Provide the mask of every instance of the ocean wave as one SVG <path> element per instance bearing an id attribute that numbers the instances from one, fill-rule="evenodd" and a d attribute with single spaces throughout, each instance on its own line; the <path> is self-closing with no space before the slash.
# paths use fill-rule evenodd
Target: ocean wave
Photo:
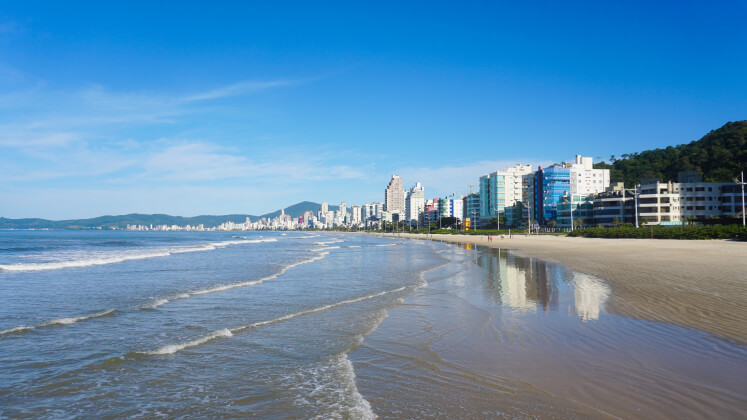
<path id="1" fill-rule="evenodd" d="M 282 378 L 287 384 L 287 388 L 295 393 L 294 405 L 308 414 L 308 418 L 318 419 L 337 418 L 373 419 L 377 418 L 372 410 L 370 404 L 360 393 L 356 385 L 354 367 L 345 352 L 325 358 L 320 361 L 299 367 L 298 369 Z"/>
<path id="2" fill-rule="evenodd" d="M 170 355 L 187 348 L 198 346 L 200 345 L 221 337 L 230 337 L 233 335 L 231 331 L 224 328 L 208 335 L 185 343 L 168 345 L 163 346 L 151 352 L 145 352 L 145 354 L 156 355 Z"/>
<path id="3" fill-rule="evenodd" d="M 36 263 L 26 263 L 0 264 L 0 270 L 9 271 L 35 271 L 52 270 L 68 268 L 77 268 L 118 263 L 133 260 L 145 259 L 161 257 L 166 257 L 175 254 L 208 251 L 233 245 L 251 243 L 274 242 L 277 240 L 272 238 L 271 239 L 243 240 L 214 242 L 193 246 L 178 247 L 162 249 L 157 248 L 150 252 L 115 255 L 102 255 L 74 260 Z"/>
<path id="4" fill-rule="evenodd" d="M 140 352 L 140 354 L 157 355 L 170 355 L 184 349 L 200 345 L 221 337 L 230 337 L 237 333 L 247 330 L 286 321 L 297 317 L 325 311 L 330 309 L 363 301 L 368 300 L 388 294 L 399 292 L 405 290 L 406 286 L 395 289 L 381 292 L 357 298 L 346 300 L 331 304 L 275 318 L 270 320 L 262 321 L 230 329 L 222 329 L 214 332 L 208 335 L 185 343 L 166 345 L 152 351 Z"/>
<path id="5" fill-rule="evenodd" d="M 331 244 L 344 242 L 344 240 L 340 239 L 338 240 L 322 241 L 314 242 L 314 244 L 319 245 L 327 245 Z"/>
<path id="6" fill-rule="evenodd" d="M 152 302 L 141 307 L 141 309 L 154 309 L 175 300 L 184 299 L 194 296 L 204 295 L 211 293 L 220 292 L 232 289 L 259 285 L 266 281 L 275 279 L 282 275 L 289 270 L 300 265 L 310 263 L 324 258 L 329 253 L 319 253 L 318 255 L 308 259 L 289 264 L 284 267 L 276 273 L 262 278 L 248 281 L 223 285 L 219 285 L 207 288 L 184 293 L 167 298 L 161 298 L 157 299 Z"/>
<path id="7" fill-rule="evenodd" d="M 0 331 L 0 335 L 15 333 L 22 333 L 41 328 L 53 326 L 69 325 L 86 320 L 106 316 L 112 314 L 117 310 L 113 309 L 110 309 L 105 311 L 88 315 L 84 315 L 75 317 L 60 318 L 45 322 L 35 326 L 20 326 L 5 330 Z"/>

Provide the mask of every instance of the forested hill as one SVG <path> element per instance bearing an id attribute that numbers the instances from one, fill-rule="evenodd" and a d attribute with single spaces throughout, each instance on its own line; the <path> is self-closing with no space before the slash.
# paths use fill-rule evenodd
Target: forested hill
<path id="1" fill-rule="evenodd" d="M 707 134 L 699 140 L 676 146 L 670 146 L 664 149 L 654 149 L 628 155 L 622 155 L 619 160 L 612 156 L 609 163 L 603 161 L 595 165 L 596 168 L 609 168 L 611 173 L 611 182 L 624 182 L 626 186 L 631 187 L 640 182 L 641 178 L 656 177 L 663 181 L 677 181 L 677 175 L 679 171 L 688 170 L 696 170 L 702 173 L 704 181 L 715 182 L 731 182 L 747 165 L 747 121 L 728 122 L 720 128 Z"/>

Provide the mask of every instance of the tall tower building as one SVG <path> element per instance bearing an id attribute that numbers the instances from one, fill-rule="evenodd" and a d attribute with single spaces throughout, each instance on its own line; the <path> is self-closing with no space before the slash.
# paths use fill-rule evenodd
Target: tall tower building
<path id="1" fill-rule="evenodd" d="M 409 221 L 415 220 L 419 220 L 420 215 L 423 213 L 425 205 L 424 188 L 419 181 L 409 191 L 408 189 L 405 199 L 405 219 Z"/>
<path id="2" fill-rule="evenodd" d="M 385 191 L 385 196 L 384 211 L 391 213 L 403 214 L 405 206 L 403 184 L 402 179 L 397 175 L 393 175 Z"/>
<path id="3" fill-rule="evenodd" d="M 339 209 L 340 216 L 344 218 L 347 213 L 347 209 L 346 202 L 341 202 Z"/>

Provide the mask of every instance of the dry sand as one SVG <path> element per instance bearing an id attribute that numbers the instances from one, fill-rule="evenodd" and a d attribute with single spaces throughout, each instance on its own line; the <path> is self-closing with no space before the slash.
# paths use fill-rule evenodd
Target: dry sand
<path id="1" fill-rule="evenodd" d="M 511 239 L 496 237 L 490 243 L 487 236 L 465 235 L 430 235 L 431 240 L 478 244 L 513 250 L 521 255 L 532 256 L 564 264 L 574 270 L 598 276 L 607 280 L 613 292 L 607 304 L 607 311 L 614 314 L 652 321 L 664 322 L 697 329 L 728 339 L 742 345 L 747 344 L 747 243 L 721 240 L 664 240 L 579 238 L 555 236 L 536 236 L 514 235 Z M 426 235 L 399 234 L 399 236 L 426 240 Z"/>

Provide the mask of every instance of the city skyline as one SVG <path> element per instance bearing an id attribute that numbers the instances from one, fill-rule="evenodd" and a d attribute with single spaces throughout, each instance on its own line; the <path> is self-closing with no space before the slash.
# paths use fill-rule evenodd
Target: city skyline
<path id="1" fill-rule="evenodd" d="M 685 2 L 675 7 L 646 3 L 608 4 L 480 5 L 449 8 L 434 4 L 317 6 L 299 4 L 289 7 L 268 5 L 200 8 L 131 2 L 126 6 L 49 4 L 8 3 L 0 14 L 0 217 L 38 217 L 56 220 L 133 213 L 201 214 L 266 213 L 302 200 L 361 203 L 380 200 L 382 181 L 398 173 L 408 186 L 421 181 L 431 198 L 462 192 L 479 177 L 521 163 L 535 167 L 572 159 L 575 152 L 603 161 L 614 155 L 690 142 L 728 121 L 744 119 L 747 59 L 736 53 L 747 40 L 747 32 L 739 25 L 722 25 L 747 11 L 743 2 L 724 2 L 717 7 Z M 728 57 L 728 65 L 717 64 L 718 57 Z"/>

